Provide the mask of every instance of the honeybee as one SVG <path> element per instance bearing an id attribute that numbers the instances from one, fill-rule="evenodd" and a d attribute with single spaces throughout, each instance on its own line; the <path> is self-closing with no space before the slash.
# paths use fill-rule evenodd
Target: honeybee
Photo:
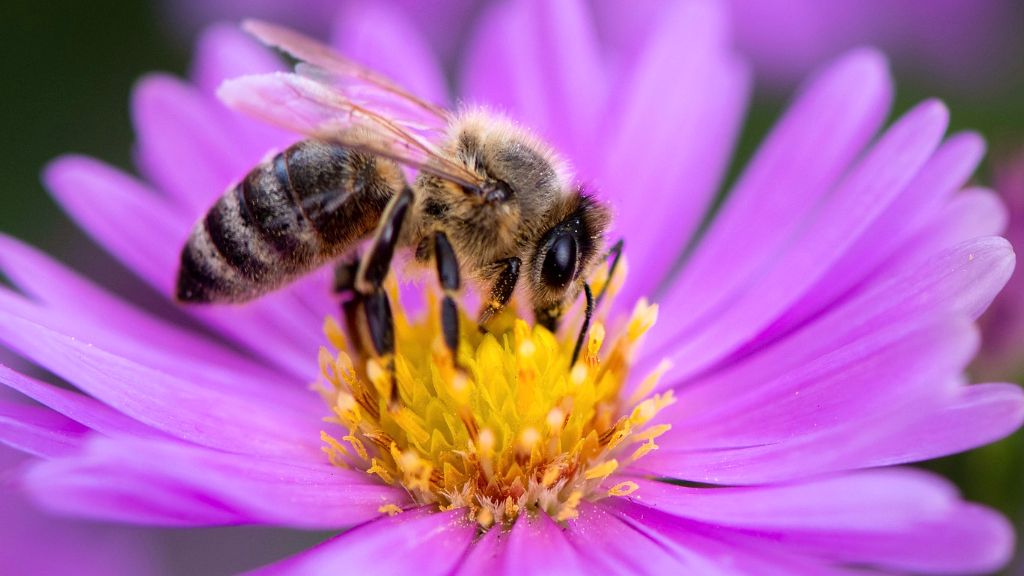
<path id="1" fill-rule="evenodd" d="M 393 318 L 384 284 L 396 248 L 410 248 L 419 264 L 434 262 L 444 295 L 441 304 L 443 337 L 454 358 L 460 334 L 455 299 L 464 278 L 480 288 L 485 300 L 479 317 L 481 327 L 507 304 L 521 284 L 539 323 L 554 331 L 565 310 L 584 292 L 586 316 L 574 351 L 574 363 L 588 326 L 595 300 L 586 280 L 605 253 L 605 234 L 610 222 L 610 210 L 574 182 L 565 162 L 544 142 L 505 118 L 479 109 L 455 113 L 425 102 L 381 75 L 353 63 L 312 39 L 270 24 L 250 21 L 243 26 L 265 44 L 282 50 L 299 61 L 294 73 L 276 73 L 238 78 L 223 84 L 219 95 L 231 106 L 308 137 L 256 167 L 222 196 L 194 228 L 183 249 L 177 279 L 177 298 L 184 302 L 242 302 L 256 298 L 330 262 L 339 262 L 369 238 L 367 250 L 355 268 L 338 267 L 339 288 L 353 293 L 348 310 L 379 357 L 394 354 Z M 411 185 L 406 169 L 417 171 Z"/>

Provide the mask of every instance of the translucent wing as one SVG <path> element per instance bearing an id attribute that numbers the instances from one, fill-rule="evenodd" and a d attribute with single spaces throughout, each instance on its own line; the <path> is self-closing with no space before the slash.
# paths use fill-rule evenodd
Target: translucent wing
<path id="1" fill-rule="evenodd" d="M 450 113 L 413 96 L 378 74 L 348 61 L 325 46 L 290 30 L 258 22 L 248 22 L 246 27 L 264 41 L 302 59 L 298 73 L 277 73 L 242 77 L 226 81 L 217 92 L 223 101 L 234 108 L 295 132 L 388 158 L 468 187 L 479 187 L 482 183 L 479 177 L 459 163 L 447 159 L 437 145 L 451 118 Z"/>
<path id="2" fill-rule="evenodd" d="M 296 69 L 298 73 L 312 77 L 322 82 L 335 84 L 350 96 L 361 94 L 395 104 L 405 105 L 411 112 L 433 116 L 434 121 L 445 125 L 449 119 L 450 113 L 443 108 L 428 102 L 409 92 L 385 76 L 358 64 L 337 53 L 327 46 L 290 29 L 258 20 L 247 20 L 242 25 L 244 29 L 266 45 L 282 50 L 300 62 Z"/>

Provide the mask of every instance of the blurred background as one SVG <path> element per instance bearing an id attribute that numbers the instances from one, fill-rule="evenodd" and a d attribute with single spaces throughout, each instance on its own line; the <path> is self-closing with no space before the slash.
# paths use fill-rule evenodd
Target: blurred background
<path id="1" fill-rule="evenodd" d="M 0 50 L 4 55 L 2 106 L 0 110 L 0 172 L 3 176 L 0 230 L 41 247 L 104 284 L 125 288 L 134 282 L 114 262 L 92 247 L 64 216 L 40 184 L 39 172 L 50 159 L 67 152 L 84 153 L 131 171 L 133 134 L 128 103 L 132 86 L 145 72 L 158 70 L 187 75 L 192 42 L 207 23 L 253 15 L 279 20 L 325 36 L 339 3 L 326 0 L 193 0 L 161 1 L 93 0 L 89 2 L 6 0 L 0 10 Z M 952 109 L 951 131 L 974 128 L 989 140 L 989 153 L 975 180 L 1011 195 L 1011 238 L 1023 246 L 1024 191 L 1024 2 L 1005 0 L 788 0 L 725 0 L 731 5 L 736 45 L 754 64 L 756 92 L 731 173 L 745 163 L 803 76 L 828 59 L 857 44 L 875 44 L 890 54 L 897 86 L 896 115 L 925 97 L 938 96 Z M 168 573 L 221 573 L 250 568 L 322 539 L 322 534 L 287 534 L 261 529 L 187 531 L 151 530 L 144 545 Z M 1001 509 L 1020 529 L 1024 524 L 1024 441 L 1019 433 L 997 444 L 925 465 L 954 479 L 968 498 Z M 1024 288 L 1017 273 L 1001 301 L 985 316 L 986 348 L 974 369 L 979 377 L 1019 382 L 1024 371 L 1024 333 L 1013 331 L 1024 324 Z M 459 61 L 467 30 L 480 12 L 482 2 L 474 0 L 424 1 L 392 0 L 415 12 L 450 69 Z M 637 2 L 635 15 L 602 38 L 612 46 L 631 34 L 642 34 L 660 2 Z M 14 504 L 0 502 L 0 516 L 7 527 Z M 605 7 L 597 0 L 594 13 L 600 16 Z M 36 526 L 41 535 L 49 532 L 45 522 Z M 1023 569 L 1020 557 L 1012 573 Z M 5 573 L 1 550 L 0 573 Z"/>

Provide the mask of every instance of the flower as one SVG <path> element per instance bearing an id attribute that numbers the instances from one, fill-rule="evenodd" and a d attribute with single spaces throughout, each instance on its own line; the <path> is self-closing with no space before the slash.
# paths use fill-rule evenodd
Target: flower
<path id="1" fill-rule="evenodd" d="M 84 393 L 4 368 L 0 381 L 81 425 L 69 434 L 34 419 L 0 434 L 10 444 L 31 436 L 40 459 L 20 480 L 42 505 L 66 513 L 143 524 L 186 526 L 254 524 L 323 529 L 353 528 L 317 547 L 267 568 L 267 572 L 506 572 L 775 573 L 840 572 L 849 567 L 906 572 L 978 572 L 999 569 L 1012 551 L 1013 529 L 992 510 L 964 502 L 948 483 L 926 472 L 891 467 L 984 445 L 1018 428 L 1024 415 L 1021 390 L 1005 383 L 967 385 L 962 374 L 978 343 L 973 322 L 1007 280 L 1014 264 L 1013 251 L 986 214 L 1000 205 L 986 190 L 962 190 L 985 147 L 972 132 L 945 136 L 948 112 L 940 102 L 925 101 L 881 131 L 893 94 L 884 58 L 872 50 L 854 50 L 814 76 L 799 94 L 704 228 L 701 224 L 723 178 L 749 92 L 749 70 L 730 47 L 725 17 L 715 2 L 681 2 L 667 13 L 633 60 L 606 61 L 585 3 L 525 1 L 498 6 L 483 16 L 461 75 L 461 99 L 488 104 L 535 128 L 563 152 L 616 209 L 615 233 L 625 237 L 630 273 L 593 328 L 581 368 L 568 369 L 569 334 L 555 336 L 516 320 L 499 338 L 467 331 L 459 353 L 469 372 L 459 377 L 436 348 L 436 318 L 398 318 L 400 408 L 382 403 L 388 378 L 350 360 L 321 272 L 246 307 L 143 310 L 12 239 L 3 239 L 0 266 L 20 292 L 0 290 L 0 342 Z M 221 79 L 278 69 L 270 54 L 229 28 L 216 28 L 202 38 L 193 84 L 160 75 L 144 79 L 133 97 L 141 181 L 86 157 L 64 157 L 48 168 L 44 179 L 66 210 L 101 244 L 163 296 L 171 295 L 179 250 L 195 220 L 222 190 L 267 154 L 296 138 L 234 115 L 212 97 Z M 415 37 L 394 36 L 390 52 L 363 52 L 369 64 L 425 86 L 436 67 Z M 318 381 L 320 397 L 302 385 Z"/>
<path id="2" fill-rule="evenodd" d="M 913 74 L 917 80 L 937 84 L 961 97 L 988 93 L 987 89 L 1012 87 L 1021 70 L 1016 55 L 1020 53 L 1021 45 L 1017 33 L 1021 14 L 1014 2 L 1003 0 L 976 2 L 965 0 L 930 1 L 926 0 L 835 0 L 827 3 L 810 0 L 726 0 L 738 50 L 750 59 L 766 87 L 779 91 L 788 90 L 818 66 L 846 50 L 867 43 L 879 46 L 891 54 L 897 69 Z M 641 5 L 597 1 L 594 5 L 612 42 L 620 46 L 630 46 L 636 37 L 640 37 L 670 2 L 646 2 Z"/>
<path id="3" fill-rule="evenodd" d="M 0 540 L 5 544 L 0 550 L 0 572 L 7 574 L 47 574 L 72 573 L 85 575 L 116 574 L 152 574 L 159 573 L 146 536 L 122 527 L 103 525 L 91 522 L 55 518 L 40 511 L 19 492 L 10 480 L 28 458 L 19 452 L 5 446 L 0 448 L 0 504 L 4 520 L 0 525 Z M 30 414 L 37 416 L 53 425 L 63 418 L 59 415 L 21 406 L 17 415 L 18 419 L 28 419 Z M 12 402 L 4 400 L 2 405 L 5 425 L 11 418 L 10 409 Z M 65 420 L 64 424 L 73 428 L 74 424 Z"/>
<path id="4" fill-rule="evenodd" d="M 1024 349 L 1021 344 L 1024 338 L 1024 281 L 1019 273 L 1011 277 L 1006 287 L 981 319 L 983 346 L 973 365 L 974 371 L 982 377 L 1015 379 L 1020 377 L 1024 368 Z M 995 186 L 1006 206 L 1005 213 L 1001 211 L 991 214 L 992 219 L 1009 220 L 1005 236 L 1016 245 L 1024 241 L 1024 150 L 1020 150 L 1004 158 L 996 166 Z"/>

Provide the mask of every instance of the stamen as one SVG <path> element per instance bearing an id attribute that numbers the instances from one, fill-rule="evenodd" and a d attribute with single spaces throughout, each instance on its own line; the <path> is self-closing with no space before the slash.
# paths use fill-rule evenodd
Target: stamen
<path id="1" fill-rule="evenodd" d="M 581 501 L 633 494 L 639 487 L 634 481 L 610 482 L 621 470 L 657 448 L 656 439 L 671 427 L 653 422 L 661 410 L 676 400 L 670 391 L 651 395 L 669 364 L 661 363 L 624 401 L 622 397 L 635 349 L 657 317 L 657 306 L 639 302 L 627 322 L 605 322 L 599 309 L 587 339 L 583 361 L 569 367 L 576 334 L 560 337 L 515 317 L 511 308 L 491 320 L 490 326 L 506 326 L 506 332 L 485 335 L 474 329 L 462 329 L 458 368 L 440 338 L 440 317 L 435 311 L 418 321 L 410 321 L 399 306 L 395 312 L 396 353 L 392 359 L 401 402 L 391 404 L 391 371 L 375 358 L 353 360 L 346 347 L 348 341 L 335 319 L 325 319 L 324 332 L 333 352 L 321 348 L 317 358 L 322 376 L 318 385 L 328 406 L 327 431 L 320 433 L 326 458 L 334 465 L 364 471 L 386 483 L 403 487 L 416 504 L 436 506 L 440 510 L 466 508 L 467 516 L 484 530 L 496 525 L 510 525 L 521 513 L 545 513 L 560 523 L 576 519 Z M 383 504 L 381 514 L 400 514 L 397 504 Z M 622 331 L 609 331 L 607 326 L 623 326 Z"/>

